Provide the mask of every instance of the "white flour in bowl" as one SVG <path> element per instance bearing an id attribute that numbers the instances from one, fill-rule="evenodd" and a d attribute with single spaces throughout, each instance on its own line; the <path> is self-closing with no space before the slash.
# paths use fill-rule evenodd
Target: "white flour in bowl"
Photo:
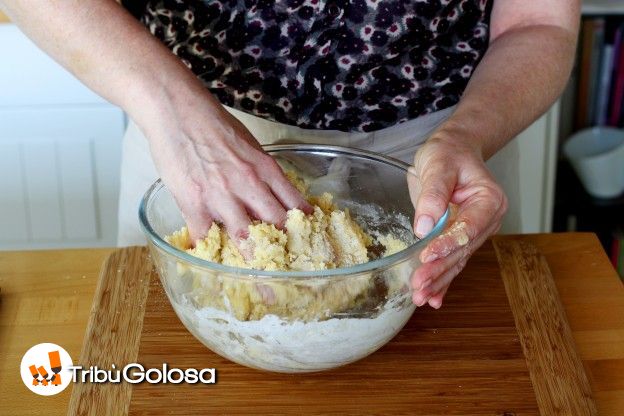
<path id="1" fill-rule="evenodd" d="M 262 319 L 253 321 L 240 321 L 227 312 L 210 307 L 204 307 L 200 309 L 187 302 L 172 302 L 176 312 L 189 331 L 213 351 L 242 365 L 278 372 L 303 372 L 324 370 L 353 362 L 366 356 L 380 348 L 398 333 L 412 315 L 416 307 L 404 296 L 397 296 L 386 303 L 382 311 L 373 318 L 361 318 L 349 317 L 307 322 L 300 321 L 288 322 L 275 315 L 266 315 Z"/>

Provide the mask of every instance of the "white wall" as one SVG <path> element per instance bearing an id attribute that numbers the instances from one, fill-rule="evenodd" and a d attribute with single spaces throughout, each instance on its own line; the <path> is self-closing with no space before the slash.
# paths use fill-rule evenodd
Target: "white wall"
<path id="1" fill-rule="evenodd" d="M 520 150 L 520 187 L 521 203 L 522 233 L 550 232 L 552 227 L 552 218 L 553 210 L 555 177 L 557 157 L 557 146 L 559 122 L 559 103 L 556 103 L 548 112 L 517 137 Z"/>
<path id="2" fill-rule="evenodd" d="M 19 249 L 94 246 L 113 246 L 116 240 L 117 208 L 121 139 L 125 126 L 124 112 L 105 101 L 82 85 L 79 81 L 44 54 L 12 24 L 0 24 L 0 189 L 0 249 Z"/>

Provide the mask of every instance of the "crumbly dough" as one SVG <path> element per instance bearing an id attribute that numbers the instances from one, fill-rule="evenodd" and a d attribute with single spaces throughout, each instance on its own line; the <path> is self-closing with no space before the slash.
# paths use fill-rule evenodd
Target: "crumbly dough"
<path id="1" fill-rule="evenodd" d="M 205 238 L 197 241 L 193 245 L 186 226 L 165 239 L 176 248 L 203 259 L 231 266 L 270 271 L 311 271 L 353 266 L 370 261 L 369 250 L 374 244 L 383 247 L 382 256 L 393 254 L 407 247 L 406 243 L 392 235 L 370 237 L 350 215 L 349 210 L 340 210 L 332 201 L 332 195 L 325 193 L 319 196 L 308 196 L 306 182 L 287 170 L 287 177 L 306 197 L 315 210 L 309 215 L 298 209 L 288 210 L 284 230 L 278 229 L 274 225 L 257 221 L 249 226 L 249 237 L 243 244 L 243 249 L 253 255 L 246 260 L 223 228 L 214 222 Z M 284 317 L 307 320 L 327 318 L 338 312 L 363 306 L 373 298 L 383 296 L 370 273 L 346 279 L 309 279 L 297 281 L 261 280 L 217 274 L 201 274 L 192 272 L 192 300 L 199 306 L 210 306 L 231 312 L 240 320 L 257 320 L 269 313 Z M 182 275 L 190 270 L 179 265 L 178 273 Z"/>
<path id="2" fill-rule="evenodd" d="M 193 255 L 206 260 L 236 267 L 270 271 L 310 271 L 352 266 L 369 261 L 368 249 L 375 240 L 363 230 L 359 224 L 352 219 L 348 210 L 339 210 L 332 201 L 332 197 L 328 192 L 320 196 L 309 196 L 308 200 L 314 207 L 313 213 L 309 215 L 298 209 L 288 210 L 284 230 L 277 229 L 274 225 L 256 221 L 248 227 L 249 237 L 242 244 L 244 250 L 252 254 L 251 259 L 245 259 L 236 246 L 230 239 L 226 231 L 216 223 L 213 223 L 205 238 L 195 242 L 194 248 L 186 226 L 165 238 L 172 245 Z M 393 236 L 378 236 L 376 242 L 386 248 L 383 255 L 390 255 L 405 248 L 407 244 Z M 290 180 L 297 184 L 299 189 L 305 189 L 297 177 Z"/>

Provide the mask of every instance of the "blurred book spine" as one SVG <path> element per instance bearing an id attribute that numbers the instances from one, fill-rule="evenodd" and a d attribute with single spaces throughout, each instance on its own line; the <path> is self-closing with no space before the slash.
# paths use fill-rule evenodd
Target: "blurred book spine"
<path id="1" fill-rule="evenodd" d="M 578 76 L 575 125 L 576 130 L 594 126 L 607 126 L 620 127 L 624 126 L 624 17 L 620 16 L 600 17 L 587 17 L 583 19 L 580 41 Z"/>
<path id="2" fill-rule="evenodd" d="M 621 278 L 624 279 L 624 232 L 620 231 L 615 231 L 613 237 L 611 251 L 611 260 L 614 267 L 618 273 Z"/>
<path id="3" fill-rule="evenodd" d="M 618 27 L 616 31 L 614 47 L 617 51 L 615 56 L 618 60 L 614 60 L 614 66 L 612 76 L 612 84 L 613 92 L 608 125 L 615 127 L 620 126 L 621 124 L 622 103 L 624 99 L 624 27 L 624 23 Z"/>
<path id="4" fill-rule="evenodd" d="M 614 45 L 608 44 L 604 46 L 602 55 L 600 79 L 597 94 L 595 124 L 600 125 L 606 125 L 608 118 L 608 114 L 610 94 L 610 86 L 613 69 Z"/>

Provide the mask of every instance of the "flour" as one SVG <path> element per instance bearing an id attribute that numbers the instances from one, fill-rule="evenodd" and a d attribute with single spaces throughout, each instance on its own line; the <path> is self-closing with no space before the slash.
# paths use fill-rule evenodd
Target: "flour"
<path id="1" fill-rule="evenodd" d="M 244 259 L 223 228 L 214 223 L 205 239 L 196 241 L 194 248 L 186 227 L 174 232 L 165 238 L 172 246 L 208 261 L 246 269 L 277 271 L 310 271 L 310 276 L 304 279 L 292 278 L 264 278 L 251 275 L 221 272 L 154 256 L 163 262 L 159 265 L 161 277 L 175 311 L 190 332 L 213 351 L 242 365 L 276 372 L 300 372 L 319 371 L 344 365 L 365 357 L 380 348 L 399 332 L 415 310 L 409 288 L 410 276 L 417 264 L 416 255 L 393 264 L 345 276 L 326 277 L 314 276 L 314 271 L 352 266 L 399 252 L 415 242 L 409 218 L 402 213 L 385 211 L 378 204 L 361 204 L 344 196 L 346 183 L 329 178 L 334 187 L 314 181 L 311 190 L 329 188 L 333 194 L 324 192 L 318 196 L 307 195 L 308 185 L 291 171 L 287 171 L 290 180 L 308 199 L 315 211 L 310 215 L 296 209 L 287 212 L 286 231 L 258 221 L 249 227 L 249 236 L 253 249 L 253 259 Z M 338 163 L 333 167 L 338 178 L 348 178 L 348 169 Z"/>
<path id="2" fill-rule="evenodd" d="M 265 370 L 280 372 L 304 372 L 324 370 L 353 362 L 374 352 L 396 335 L 409 319 L 415 309 L 409 298 L 409 294 L 403 294 L 388 301 L 376 316 L 363 318 L 348 317 L 306 322 L 300 321 L 286 321 L 275 315 L 265 315 L 262 319 L 253 321 L 240 321 L 227 312 L 210 307 L 197 308 L 191 301 L 172 302 L 176 312 L 189 331 L 213 351 L 240 364 Z"/>

